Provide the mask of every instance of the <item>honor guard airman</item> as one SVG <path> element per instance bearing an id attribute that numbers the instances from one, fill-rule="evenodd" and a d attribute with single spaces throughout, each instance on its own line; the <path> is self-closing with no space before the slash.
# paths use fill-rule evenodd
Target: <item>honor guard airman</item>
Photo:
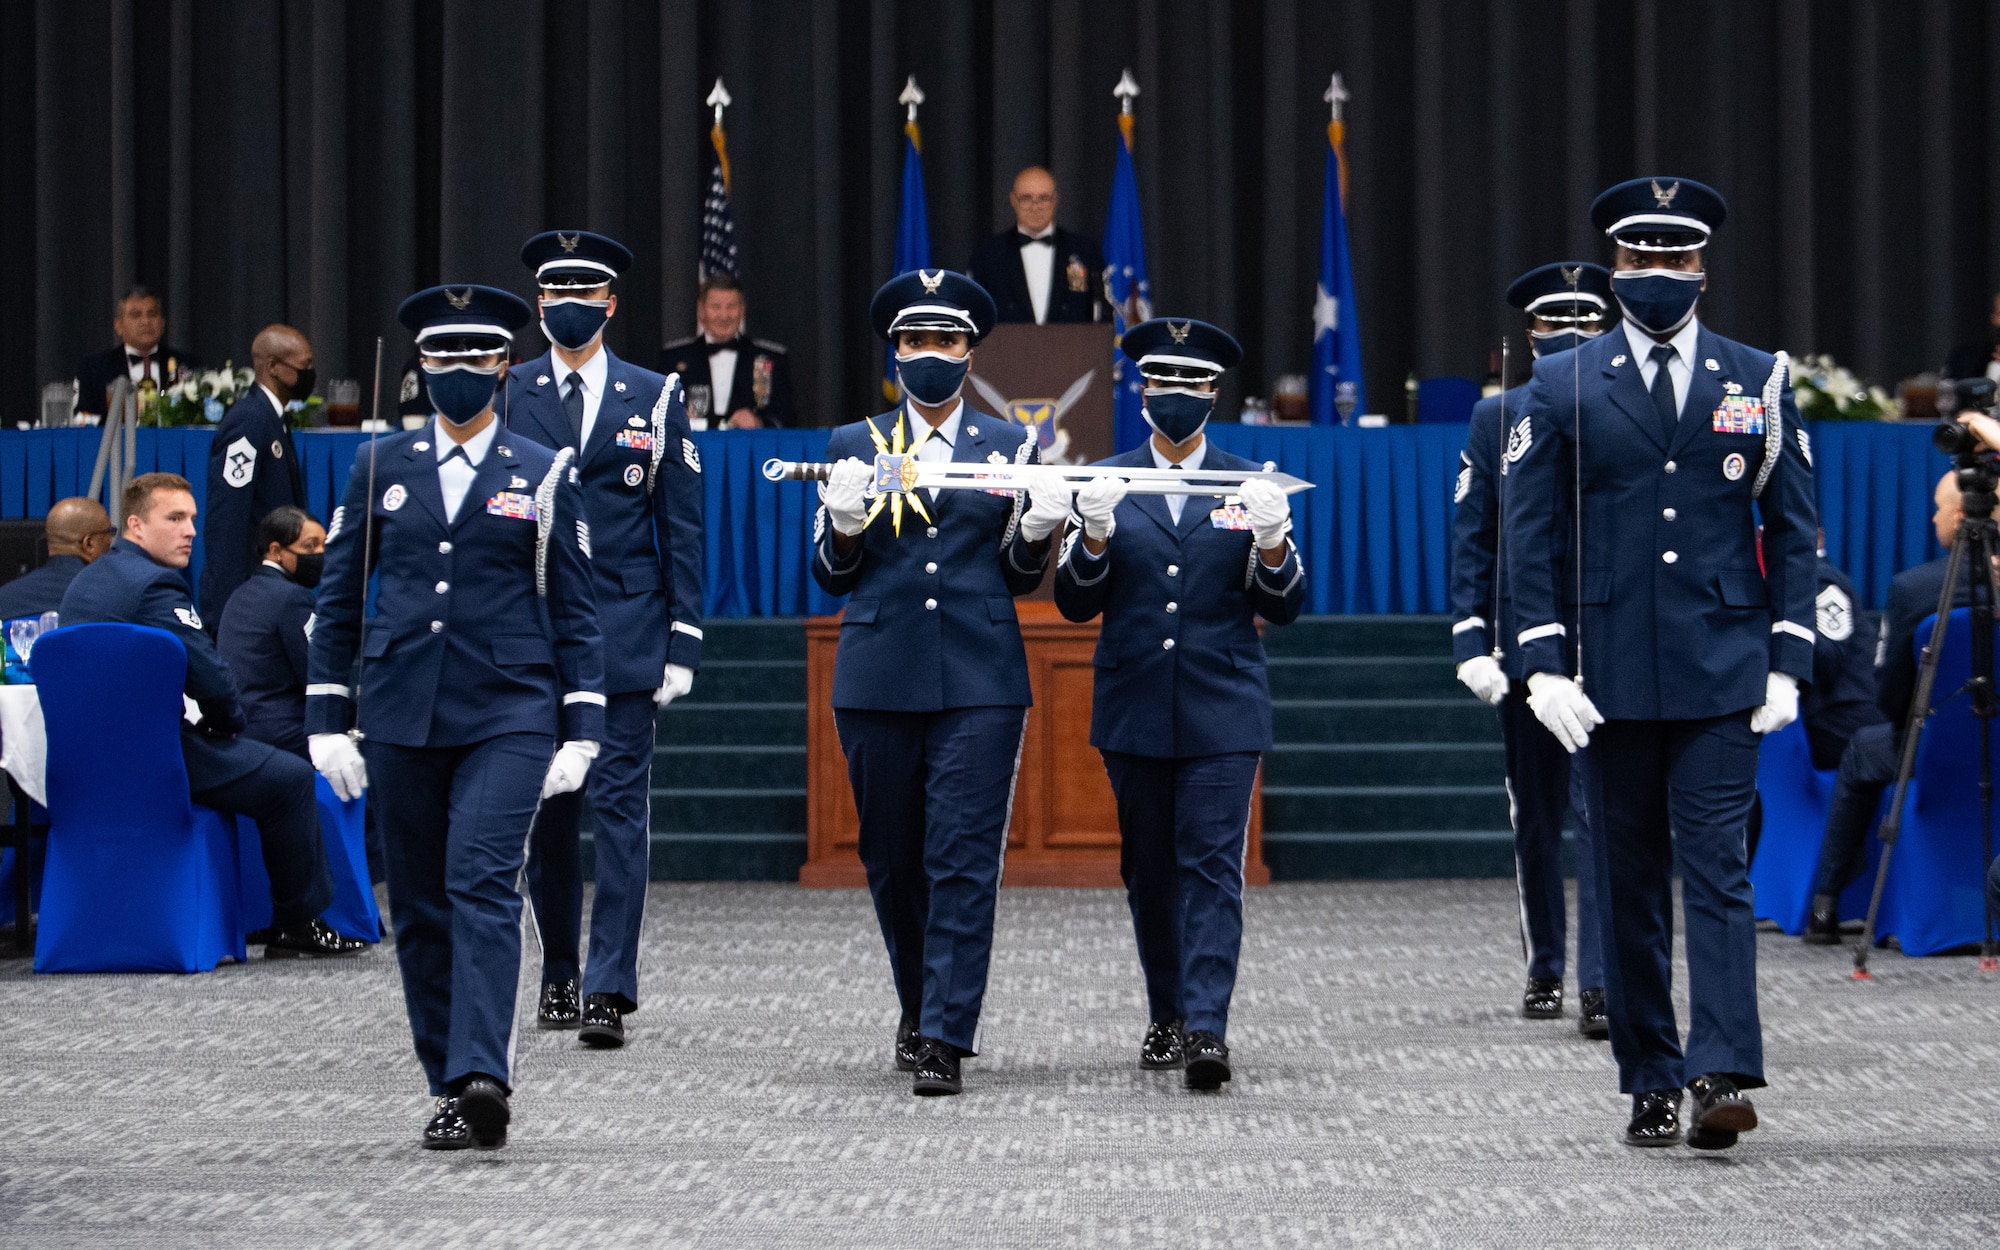
<path id="1" fill-rule="evenodd" d="M 522 907 L 518 884 L 536 804 L 581 786 L 606 729 L 603 661 L 590 572 L 591 537 L 573 452 L 550 450 L 500 426 L 492 407 L 513 336 L 533 315 L 517 296 L 485 286 L 446 286 L 421 291 L 404 302 L 397 315 L 415 334 L 436 415 L 429 426 L 379 438 L 362 448 L 327 532 L 327 556 L 311 640 L 307 714 L 311 759 L 344 800 L 371 783 L 381 822 L 399 963 L 418 1058 L 438 1104 L 423 1136 L 427 1149 L 499 1148 L 507 1133 Z M 375 615 L 363 621 L 372 558 L 379 581 Z M 349 687 L 360 656 L 359 689 Z"/>
<path id="2" fill-rule="evenodd" d="M 1718 193 L 1689 179 L 1635 178 L 1600 195 L 1591 218 L 1617 244 L 1612 289 L 1624 316 L 1620 329 L 1537 363 L 1509 466 L 1504 550 L 1532 712 L 1583 761 L 1605 941 L 1607 1006 L 1622 1089 L 1634 1098 L 1627 1142 L 1660 1147 L 1680 1142 L 1683 1086 L 1694 1096 L 1685 1141 L 1695 1149 L 1726 1149 L 1758 1119 L 1744 1092 L 1765 1083 L 1755 975 L 1755 929 L 1744 836 L 1756 780 L 1759 736 L 1792 722 L 1813 667 L 1815 512 L 1809 435 L 1800 424 L 1782 359 L 1717 336 L 1696 319 L 1705 247 L 1726 211 Z M 1677 850 L 1682 871 L 1691 1017 L 1684 1051 L 1671 995 L 1672 879 Z M 1558 569 L 1548 558 L 1565 529 L 1572 535 L 1569 564 Z M 1762 569 L 1757 546 L 1757 517 L 1763 518 Z"/>
<path id="3" fill-rule="evenodd" d="M 1475 404 L 1456 486 L 1452 569 L 1453 645 L 1459 679 L 1481 700 L 1499 709 L 1505 753 L 1505 778 L 1515 838 L 1518 916 L 1528 977 L 1520 1012 L 1529 1019 L 1558 1019 L 1563 1012 L 1566 941 L 1566 903 L 1561 857 L 1565 812 L 1577 811 L 1579 1031 L 1589 1038 L 1607 1038 L 1600 939 L 1587 823 L 1583 811 L 1580 776 L 1573 779 L 1568 755 L 1528 710 L 1519 649 L 1513 642 L 1511 589 L 1500 574 L 1497 543 L 1509 484 L 1504 471 L 1510 429 L 1527 420 L 1523 407 L 1529 388 L 1526 382 Z M 1543 266 L 1519 277 L 1506 292 L 1507 302 L 1524 313 L 1532 356 L 1545 358 L 1601 335 L 1610 318 L 1609 272 L 1595 263 L 1566 262 Z M 1548 559 L 1561 564 L 1567 530 L 1558 533 Z"/>
<path id="4" fill-rule="evenodd" d="M 1031 694 L 1014 597 L 1034 590 L 1044 575 L 1052 536 L 1069 511 L 1069 490 L 1058 476 L 1031 493 L 951 489 L 872 492 L 877 452 L 937 461 L 1030 465 L 1039 461 L 1032 431 L 972 407 L 961 397 L 974 344 L 995 324 L 993 301 L 977 283 L 949 270 L 916 270 L 894 278 L 876 293 L 869 312 L 875 330 L 894 345 L 904 402 L 889 413 L 837 428 L 830 435 L 827 458 L 835 463 L 815 520 L 812 573 L 827 593 L 847 597 L 836 657 L 832 702 L 860 819 L 859 847 L 903 1012 L 895 1043 L 897 1067 L 914 1072 L 913 1093 L 954 1095 L 961 1090 L 961 1059 L 974 1055 L 1012 794 Z"/>
<path id="5" fill-rule="evenodd" d="M 538 1025 L 545 1029 L 579 1029 L 584 1044 L 608 1049 L 624 1043 L 624 1016 L 639 1007 L 638 945 L 649 872 L 649 804 L 657 709 L 691 689 L 702 646 L 702 479 L 678 380 L 621 361 L 604 342 L 605 323 L 618 309 L 611 283 L 631 265 L 631 252 L 612 239 L 581 230 L 545 232 L 528 240 L 520 253 L 539 287 L 540 322 L 551 350 L 510 370 L 500 408 L 507 428 L 546 446 L 570 451 L 578 470 L 593 541 L 592 574 L 600 628 L 605 638 L 606 737 L 587 784 L 594 820 L 595 878 L 588 961 L 578 970 L 583 894 L 578 845 L 583 792 L 558 795 L 542 805 L 529 852 L 529 882 L 544 955 Z"/>
<path id="6" fill-rule="evenodd" d="M 1301 611 L 1306 589 L 1284 491 L 1254 478 L 1224 496 L 1129 494 L 1123 478 L 1104 477 L 1081 486 L 1055 578 L 1055 599 L 1065 618 L 1080 622 L 1104 616 L 1095 654 L 1091 744 L 1099 750 L 1115 794 L 1121 838 L 1120 865 L 1146 983 L 1150 1022 L 1139 1052 L 1144 1069 L 1183 1068 L 1187 1087 L 1212 1091 L 1232 1078 L 1226 1031 L 1240 948 L 1246 838 L 1253 788 L 1262 753 L 1272 746 L 1272 713 L 1266 656 L 1255 618 L 1288 625 Z M 1264 467 L 1208 444 L 1203 430 L 1213 410 L 1219 376 L 1241 360 L 1242 349 L 1228 333 L 1197 320 L 1154 319 L 1127 329 L 1120 346 L 1144 379 L 1144 415 L 1153 432 L 1146 445 L 1099 463 L 1113 468 L 1254 471 Z"/>

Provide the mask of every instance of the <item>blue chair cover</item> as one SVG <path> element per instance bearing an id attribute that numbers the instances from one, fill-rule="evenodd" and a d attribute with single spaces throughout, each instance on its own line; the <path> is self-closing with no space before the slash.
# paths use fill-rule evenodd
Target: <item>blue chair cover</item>
<path id="1" fill-rule="evenodd" d="M 316 776 L 316 796 L 323 841 L 335 892 L 334 900 L 319 918 L 341 935 L 372 943 L 379 941 L 384 932 L 367 867 L 364 816 L 365 796 L 346 803 L 339 800 L 324 777 Z M 241 885 L 241 924 L 245 933 L 269 927 L 272 920 L 270 885 L 262 859 L 260 834 L 253 820 L 238 816 L 237 831 Z"/>
<path id="2" fill-rule="evenodd" d="M 1459 377 L 1444 376 L 1425 379 L 1418 383 L 1418 422 L 1422 424 L 1465 424 L 1469 422 L 1472 410 L 1481 396 L 1481 389 L 1478 384 Z"/>
<path id="3" fill-rule="evenodd" d="M 12 848 L 0 851 L 0 926 L 11 925 L 15 919 L 15 896 L 14 877 L 16 853 Z M 38 870 L 46 863 L 46 831 L 38 828 L 31 836 L 34 844 L 33 861 Z M 30 908 L 39 912 L 43 876 L 39 870 L 30 884 Z"/>
<path id="4" fill-rule="evenodd" d="M 1933 715 L 1923 731 L 1900 839 L 1892 860 L 1878 925 L 1879 935 L 1895 935 L 1906 955 L 1923 956 L 1981 942 L 1984 936 L 1984 884 L 1987 867 L 1977 788 L 1979 729 L 1962 689 L 1970 675 L 1970 608 L 1953 610 L 1932 694 Z M 1918 627 L 1917 639 L 1928 640 L 1935 624 L 1934 616 Z"/>
<path id="5" fill-rule="evenodd" d="M 1756 858 L 1750 871 L 1756 918 L 1775 921 L 1788 935 L 1802 933 L 1808 919 L 1830 799 L 1837 773 L 1815 769 L 1803 720 L 1795 723 L 1765 738 L 1760 746 L 1758 792 L 1762 802 L 1762 830 Z M 1840 909 L 1841 919 L 1857 919 L 1865 915 L 1879 857 L 1872 834 L 1866 861 L 1871 867 L 1842 894 Z"/>
<path id="6" fill-rule="evenodd" d="M 36 972 L 193 972 L 211 969 L 224 957 L 244 958 L 234 831 L 219 814 L 191 803 L 179 737 L 186 658 L 182 643 L 164 630 L 120 624 L 85 624 L 58 629 L 37 642 L 35 669 L 48 740 L 47 781 L 51 822 L 34 966 Z"/>

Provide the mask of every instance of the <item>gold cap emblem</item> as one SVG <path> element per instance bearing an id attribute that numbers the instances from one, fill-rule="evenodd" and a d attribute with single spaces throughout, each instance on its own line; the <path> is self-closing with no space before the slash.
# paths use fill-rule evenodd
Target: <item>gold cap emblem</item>
<path id="1" fill-rule="evenodd" d="M 445 293 L 448 302 L 454 310 L 465 310 L 469 305 L 472 299 L 473 292 L 471 287 L 466 287 L 462 293 L 455 294 L 447 288 Z"/>

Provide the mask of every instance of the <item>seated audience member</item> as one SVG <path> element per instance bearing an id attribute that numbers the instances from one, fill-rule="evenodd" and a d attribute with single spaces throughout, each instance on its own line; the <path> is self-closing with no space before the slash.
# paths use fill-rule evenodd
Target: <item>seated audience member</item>
<path id="1" fill-rule="evenodd" d="M 367 944 L 340 936 L 317 918 L 333 899 L 333 887 L 321 838 L 312 765 L 241 735 L 245 721 L 235 684 L 195 611 L 184 575 L 196 533 L 196 506 L 189 482 L 175 474 L 150 473 L 134 478 L 124 492 L 125 530 L 104 557 L 85 568 L 70 585 L 59 608 L 64 626 L 98 622 L 141 624 L 170 632 L 182 642 L 187 657 L 185 693 L 202 712 L 198 724 L 181 723 L 181 741 L 192 801 L 224 813 L 247 815 L 257 823 L 273 898 L 273 924 L 265 943 L 266 957 L 353 954 Z"/>
<path id="2" fill-rule="evenodd" d="M 700 334 L 666 344 L 661 350 L 659 372 L 679 375 L 686 394 L 689 415 L 695 429 L 786 427 L 795 424 L 786 346 L 769 340 L 749 338 L 745 326 L 745 298 L 735 277 L 714 274 L 700 283 L 696 311 Z"/>
<path id="3" fill-rule="evenodd" d="M 101 416 L 107 411 L 108 392 L 113 381 L 122 374 L 137 388 L 149 381 L 155 390 L 164 390 L 180 381 L 200 364 L 185 350 L 163 345 L 166 322 L 160 298 L 145 286 L 133 286 L 115 301 L 113 329 L 120 341 L 117 346 L 86 356 L 78 365 L 75 381 L 75 405 L 77 413 Z"/>
<path id="4" fill-rule="evenodd" d="M 285 505 L 267 514 L 259 525 L 260 567 L 230 596 L 218 626 L 217 647 L 239 685 L 246 723 L 242 736 L 285 750 L 310 763 L 305 728 L 305 701 L 309 628 L 324 559 L 325 529 L 301 509 Z"/>
<path id="5" fill-rule="evenodd" d="M 1805 940 L 1808 944 L 1835 945 L 1841 942 L 1838 911 L 1840 893 L 1863 872 L 1866 841 L 1885 789 L 1894 779 L 1917 676 L 1914 642 L 1919 624 L 1936 611 L 1947 561 L 1942 558 L 1902 571 L 1892 581 L 1881 627 L 1876 670 L 1880 719 L 1856 729 L 1840 756 L 1838 778 L 1831 797 Z M 1960 497 L 1955 474 L 1947 472 L 1936 487 L 1934 525 L 1939 544 L 1949 547 L 1955 538 L 1960 516 Z M 1962 576 L 1955 595 L 1959 606 L 1969 602 L 1969 582 Z"/>
<path id="6" fill-rule="evenodd" d="M 57 610 L 70 583 L 84 567 L 108 551 L 116 534 L 103 507 L 93 499 L 73 497 L 57 501 L 51 508 L 44 523 L 50 558 L 43 566 L 0 586 L 0 622 Z"/>

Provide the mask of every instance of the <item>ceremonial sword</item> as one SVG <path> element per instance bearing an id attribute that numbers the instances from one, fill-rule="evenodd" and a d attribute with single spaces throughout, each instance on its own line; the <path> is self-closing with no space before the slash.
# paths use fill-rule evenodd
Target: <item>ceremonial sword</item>
<path id="1" fill-rule="evenodd" d="M 868 495 L 906 494 L 919 489 L 1033 490 L 1048 474 L 1056 474 L 1073 484 L 1114 478 L 1126 481 L 1128 493 L 1140 494 L 1224 497 L 1238 492 L 1246 481 L 1266 481 L 1288 495 L 1313 488 L 1313 483 L 1276 470 L 1272 461 L 1261 470 L 1196 470 L 1103 466 L 1041 465 L 981 462 L 920 462 L 914 455 L 880 452 L 874 458 L 874 474 Z M 827 481 L 834 466 L 828 462 L 786 462 L 773 458 L 762 466 L 763 477 L 772 481 Z"/>

